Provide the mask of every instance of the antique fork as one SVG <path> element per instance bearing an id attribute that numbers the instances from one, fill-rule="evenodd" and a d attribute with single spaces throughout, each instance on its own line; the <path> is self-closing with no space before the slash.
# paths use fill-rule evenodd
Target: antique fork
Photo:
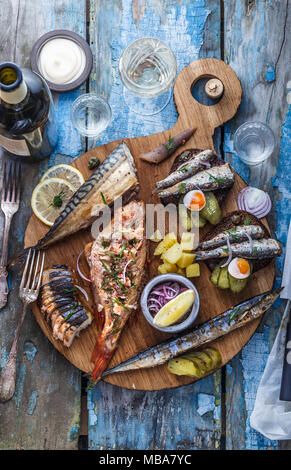
<path id="1" fill-rule="evenodd" d="M 8 291 L 9 291 L 7 281 L 7 269 L 6 269 L 8 250 L 8 239 L 12 218 L 19 208 L 20 196 L 20 164 L 11 160 L 9 165 L 4 161 L 4 166 L 2 188 L 1 208 L 5 215 L 5 223 L 2 248 L 2 254 L 0 262 L 0 309 L 6 305 L 7 301 Z"/>
<path id="2" fill-rule="evenodd" d="M 44 267 L 45 253 L 40 251 L 37 252 L 37 257 L 35 250 L 30 249 L 27 258 L 19 291 L 19 296 L 23 303 L 22 313 L 21 314 L 17 326 L 15 336 L 7 362 L 0 378 L 0 401 L 5 402 L 12 398 L 15 392 L 16 372 L 16 366 L 17 350 L 20 331 L 25 317 L 28 305 L 36 300 L 38 296 Z M 40 265 L 40 269 L 38 274 L 39 263 Z"/>

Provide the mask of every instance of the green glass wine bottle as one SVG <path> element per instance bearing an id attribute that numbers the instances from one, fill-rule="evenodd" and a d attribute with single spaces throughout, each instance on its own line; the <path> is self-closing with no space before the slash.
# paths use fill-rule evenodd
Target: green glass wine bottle
<path id="1" fill-rule="evenodd" d="M 9 152 L 20 157 L 26 161 L 35 161 L 50 156 L 57 143 L 57 135 L 56 124 L 54 116 L 54 107 L 50 91 L 45 81 L 38 75 L 30 70 L 26 69 L 21 70 L 15 63 L 7 62 L 0 64 L 0 145 Z"/>

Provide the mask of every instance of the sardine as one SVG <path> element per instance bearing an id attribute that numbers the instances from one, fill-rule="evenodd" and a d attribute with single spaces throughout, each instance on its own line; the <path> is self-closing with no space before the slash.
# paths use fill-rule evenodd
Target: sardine
<path id="1" fill-rule="evenodd" d="M 236 256 L 249 259 L 265 259 L 272 258 L 275 256 L 279 256 L 282 252 L 280 244 L 277 240 L 269 238 L 269 239 L 264 238 L 259 240 L 253 240 L 251 245 L 250 241 L 232 244 L 231 248 L 233 256 Z M 195 261 L 203 261 L 209 259 L 223 258 L 229 256 L 229 250 L 227 245 L 207 251 L 205 250 L 199 250 L 195 252 Z"/>
<path id="2" fill-rule="evenodd" d="M 169 360 L 182 354 L 219 338 L 233 331 L 262 316 L 264 312 L 270 308 L 279 296 L 282 288 L 279 288 L 267 293 L 256 296 L 217 316 L 200 325 L 196 326 L 189 332 L 176 338 L 172 338 L 155 346 L 148 348 L 132 358 L 104 372 L 102 377 L 119 372 L 154 367 L 165 363 Z"/>
<path id="3" fill-rule="evenodd" d="M 237 226 L 229 230 L 225 230 L 207 241 L 203 241 L 199 243 L 198 248 L 202 250 L 206 250 L 218 247 L 227 244 L 227 237 L 231 243 L 239 242 L 243 241 L 248 240 L 248 235 L 253 239 L 259 239 L 264 237 L 265 233 L 262 227 L 258 225 L 248 225 L 244 226 Z"/>
<path id="4" fill-rule="evenodd" d="M 210 165 L 213 160 L 217 158 L 215 153 L 211 150 L 206 150 L 201 152 L 187 162 L 186 162 L 181 165 L 173 172 L 166 178 L 156 183 L 156 189 L 153 191 L 155 192 L 160 189 L 169 187 L 197 173 L 206 169 L 208 164 Z"/>
<path id="5" fill-rule="evenodd" d="M 105 205 L 111 205 L 115 200 L 123 195 L 123 203 L 136 193 L 138 189 L 138 182 L 135 164 L 133 157 L 127 145 L 123 142 L 108 156 L 104 160 L 89 179 L 77 190 L 47 233 L 33 248 L 38 249 L 43 249 L 54 243 L 75 233 L 91 225 L 98 216 L 100 212 Z M 21 260 L 22 256 L 19 255 L 8 262 L 10 266 Z"/>
<path id="6" fill-rule="evenodd" d="M 203 191 L 214 191 L 218 189 L 224 189 L 232 187 L 234 183 L 234 175 L 228 163 L 220 166 L 215 166 L 209 169 L 200 172 L 195 175 L 180 182 L 158 193 L 158 195 L 163 203 L 164 204 L 174 202 L 182 195 L 193 189 L 199 189 Z"/>

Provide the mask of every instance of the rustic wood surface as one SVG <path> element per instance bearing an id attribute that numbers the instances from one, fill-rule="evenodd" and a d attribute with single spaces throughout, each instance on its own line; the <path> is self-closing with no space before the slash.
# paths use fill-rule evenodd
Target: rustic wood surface
<path id="1" fill-rule="evenodd" d="M 111 101 L 114 119 L 112 126 L 101 136 L 100 144 L 128 136 L 145 135 L 171 128 L 177 119 L 173 101 L 158 116 L 139 118 L 124 106 L 117 64 L 123 48 L 138 37 L 153 35 L 166 41 L 175 53 L 180 70 L 192 60 L 202 57 L 222 58 L 235 70 L 243 85 L 242 105 L 235 119 L 214 135 L 215 149 L 232 162 L 236 170 L 252 184 L 272 191 L 273 209 L 268 221 L 281 242 L 285 243 L 290 211 L 290 160 L 288 156 L 291 132 L 290 95 L 291 89 L 289 64 L 290 60 L 290 6 L 288 0 L 240 0 L 236 1 L 190 0 L 97 0 L 75 2 L 71 0 L 46 2 L 0 0 L 0 57 L 28 65 L 28 56 L 35 39 L 51 29 L 64 27 L 78 32 L 88 39 L 95 59 L 87 90 L 100 93 Z M 32 317 L 27 317 L 20 346 L 17 391 L 12 401 L 0 407 L 0 448 L 77 448 L 79 435 L 79 447 L 86 447 L 86 434 L 90 449 L 150 448 L 155 449 L 212 449 L 216 448 L 239 449 L 265 449 L 290 448 L 290 443 L 270 441 L 249 427 L 249 417 L 253 407 L 256 390 L 279 323 L 282 307 L 279 301 L 241 353 L 223 370 L 197 383 L 169 391 L 153 392 L 128 391 L 103 383 L 87 396 L 88 420 L 86 414 L 86 395 L 80 390 L 80 374 L 51 347 Z M 234 132 L 238 125 L 248 119 L 260 119 L 270 124 L 276 136 L 277 148 L 269 162 L 249 172 L 233 152 L 232 141 Z M 85 88 L 65 95 L 55 96 L 60 138 L 57 151 L 51 158 L 50 165 L 82 154 L 93 143 L 81 141 L 69 121 L 70 104 Z M 39 176 L 47 167 L 47 161 L 38 166 L 24 166 L 23 199 L 21 209 L 15 218 L 9 252 L 18 250 L 23 242 L 24 229 L 31 213 L 29 205 L 30 194 Z M 19 304 L 17 300 L 17 276 L 13 274 L 11 281 L 13 287 L 8 308 L 0 313 L 1 368 L 5 363 L 12 341 Z M 283 256 L 278 259 L 276 284 L 280 284 Z"/>

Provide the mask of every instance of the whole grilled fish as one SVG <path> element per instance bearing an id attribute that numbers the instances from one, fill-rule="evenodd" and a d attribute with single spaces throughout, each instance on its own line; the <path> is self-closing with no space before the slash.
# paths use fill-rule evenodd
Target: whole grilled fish
<path id="1" fill-rule="evenodd" d="M 213 191 L 219 189 L 223 189 L 232 187 L 234 183 L 234 175 L 228 163 L 220 166 L 215 166 L 209 169 L 200 172 L 191 177 L 184 180 L 183 181 L 161 191 L 158 194 L 164 205 L 173 201 L 174 202 L 183 194 L 194 189 L 199 189 L 203 191 Z"/>
<path id="2" fill-rule="evenodd" d="M 262 227 L 258 225 L 247 225 L 245 226 L 237 226 L 232 229 L 222 231 L 222 232 L 210 239 L 206 241 L 202 241 L 198 246 L 201 250 L 206 250 L 215 248 L 227 244 L 227 237 L 231 243 L 233 243 L 248 240 L 248 235 L 253 239 L 259 239 L 264 237 L 265 233 Z"/>
<path id="3" fill-rule="evenodd" d="M 250 241 L 232 244 L 231 247 L 233 256 L 236 256 L 249 259 L 263 259 L 272 258 L 275 256 L 279 256 L 282 252 L 280 244 L 277 240 L 269 238 L 270 239 L 265 238 L 258 240 L 253 240 L 251 245 Z M 195 261 L 203 261 L 209 259 L 223 258 L 229 256 L 229 251 L 227 245 L 215 248 L 208 251 L 204 250 L 196 251 L 195 255 Z"/>
<path id="4" fill-rule="evenodd" d="M 100 165 L 92 175 L 74 194 L 70 200 L 45 236 L 33 247 L 37 249 L 42 249 L 91 225 L 105 205 L 111 205 L 113 201 L 121 196 L 127 198 L 135 193 L 138 189 L 138 182 L 136 173 L 136 169 L 132 155 L 127 145 L 123 141 Z M 9 264 L 13 264 L 21 259 L 21 255 L 11 260 Z"/>
<path id="5" fill-rule="evenodd" d="M 91 361 L 95 363 L 92 375 L 92 382 L 100 378 L 117 346 L 119 338 L 132 310 L 136 309 L 143 277 L 146 254 L 145 225 L 145 210 L 143 202 L 133 201 L 118 210 L 113 220 L 99 235 L 92 245 L 90 250 L 85 253 L 89 254 L 90 276 L 98 297 L 98 303 L 104 310 L 104 324 L 93 351 Z"/>
<path id="6" fill-rule="evenodd" d="M 106 371 L 102 377 L 119 372 L 154 367 L 163 364 L 169 360 L 190 350 L 201 346 L 225 335 L 233 331 L 262 316 L 265 311 L 269 309 L 279 296 L 282 288 L 267 293 L 256 296 L 217 316 L 194 328 L 189 332 L 177 338 L 171 339 L 145 350 L 134 357 Z"/>
<path id="7" fill-rule="evenodd" d="M 216 154 L 211 150 L 205 150 L 196 155 L 190 161 L 186 162 L 181 165 L 173 172 L 169 176 L 162 180 L 156 183 L 156 187 L 155 192 L 160 189 L 169 187 L 203 170 L 209 165 L 210 167 L 211 162 L 216 158 Z"/>

